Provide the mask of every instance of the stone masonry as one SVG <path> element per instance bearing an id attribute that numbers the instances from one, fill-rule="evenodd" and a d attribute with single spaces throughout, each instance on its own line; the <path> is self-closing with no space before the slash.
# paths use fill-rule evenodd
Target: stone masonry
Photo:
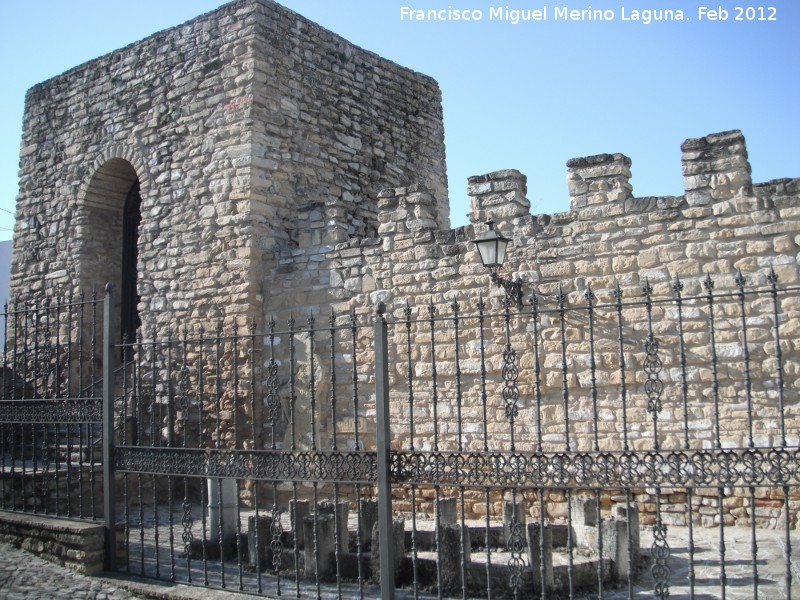
<path id="1" fill-rule="evenodd" d="M 437 83 L 356 47 L 269 0 L 238 0 L 208 14 L 77 67 L 31 89 L 26 99 L 11 293 L 18 295 L 50 290 L 101 290 L 107 280 L 120 284 L 123 209 L 130 186 L 138 180 L 141 190 L 141 223 L 138 234 L 138 276 L 139 312 L 145 330 L 179 321 L 210 322 L 223 316 L 228 320 L 261 317 L 266 308 L 284 303 L 283 291 L 271 282 L 283 279 L 287 259 L 295 259 L 299 249 L 315 248 L 312 257 L 351 238 L 374 236 L 377 228 L 377 194 L 381 189 L 422 181 L 437 193 L 442 227 L 448 226 L 441 103 Z"/>
<path id="2" fill-rule="evenodd" d="M 784 179 L 753 185 L 743 134 L 735 130 L 688 140 L 682 145 L 682 163 L 686 192 L 683 196 L 636 198 L 630 183 L 631 159 L 618 153 L 569 160 L 567 165 L 570 211 L 551 215 L 530 215 L 526 177 L 513 169 L 470 178 L 468 189 L 472 202 L 471 225 L 448 231 L 435 226 L 435 198 L 423 185 L 386 190 L 379 195 L 380 241 L 362 240 L 339 245 L 331 255 L 335 280 L 344 282 L 343 291 L 354 288 L 353 277 L 367 286 L 341 306 L 368 306 L 385 300 L 394 319 L 402 320 L 407 299 L 423 319 L 428 301 L 448 313 L 451 300 L 462 302 L 464 312 L 475 310 L 478 294 L 492 295 L 489 302 L 497 308 L 502 291 L 493 292 L 472 241 L 490 216 L 513 242 L 503 275 L 524 279 L 526 295 L 535 291 L 552 312 L 557 291 L 562 290 L 569 306 L 584 306 L 587 286 L 597 295 L 596 304 L 612 304 L 617 283 L 625 299 L 642 298 L 642 285 L 649 282 L 655 296 L 671 299 L 676 278 L 683 284 L 683 296 L 703 297 L 705 275 L 712 274 L 721 290 L 733 291 L 739 270 L 750 286 L 765 288 L 771 268 L 782 286 L 798 284 L 800 179 Z M 747 443 L 742 341 L 735 304 L 717 309 L 717 371 L 722 447 L 745 447 Z M 754 443 L 759 446 L 780 446 L 771 307 L 754 304 L 746 321 L 755 404 Z M 713 374 L 707 333 L 707 314 L 695 306 L 683 315 L 692 351 L 686 360 L 689 394 L 689 425 L 692 447 L 712 448 L 714 443 Z M 441 350 L 436 359 L 440 403 L 455 400 L 454 373 L 461 376 L 467 446 L 476 450 L 480 444 L 479 388 L 480 364 L 475 330 L 461 332 L 460 364 L 454 364 L 452 328 L 434 338 Z M 586 315 L 574 311 L 567 319 L 568 375 L 573 450 L 592 450 L 591 379 Z M 561 363 L 557 316 L 541 318 L 543 449 L 564 450 Z M 614 335 L 596 342 L 599 448 L 605 451 L 622 450 L 619 367 Z M 800 299 L 790 293 L 781 300 L 787 429 L 789 447 L 797 446 L 798 398 L 797 322 Z M 683 431 L 678 356 L 664 356 L 662 379 L 667 386 L 664 410 L 659 415 L 662 448 L 681 448 Z M 632 449 L 645 450 L 652 447 L 650 415 L 645 409 L 641 357 L 626 365 L 629 402 L 627 435 Z M 527 351 L 521 360 L 523 401 L 517 424 L 519 440 L 526 432 L 531 440 L 536 419 L 533 403 L 530 324 L 526 332 L 513 338 L 513 346 Z M 400 326 L 396 335 L 397 368 L 392 372 L 395 422 L 408 423 L 404 340 Z M 429 337 L 421 337 L 412 351 L 419 416 L 425 414 L 424 382 L 431 377 Z M 489 398 L 500 397 L 502 328 L 489 335 Z M 760 524 L 779 527 L 781 491 L 762 490 L 755 501 Z M 675 304 L 654 308 L 655 332 L 675 345 Z M 490 416 L 491 438 L 498 448 L 508 448 L 509 428 L 501 410 Z M 646 334 L 645 306 L 626 315 L 625 336 L 633 340 Z M 666 490 L 665 502 L 679 505 L 674 514 L 665 514 L 665 522 L 683 524 L 686 493 Z M 457 427 L 454 411 L 440 411 L 440 432 L 455 432 Z M 430 427 L 417 429 L 416 448 L 430 449 Z M 564 496 L 553 492 L 551 515 L 564 518 Z M 701 524 L 714 524 L 717 497 L 709 499 Z M 731 521 L 748 513 L 741 501 L 730 497 Z M 646 523 L 651 522 L 654 496 L 642 493 Z M 703 496 L 716 496 L 716 489 L 696 491 L 695 506 L 705 506 Z M 404 448 L 403 427 L 394 444 Z M 479 497 L 473 509 L 483 511 Z"/>
<path id="3" fill-rule="evenodd" d="M 493 289 L 471 242 L 489 217 L 513 241 L 503 275 L 522 277 L 526 292 L 550 299 L 561 289 L 570 305 L 580 304 L 589 285 L 601 303 L 609 303 L 618 284 L 626 299 L 639 297 L 646 281 L 658 297 L 671 297 L 674 279 L 680 277 L 686 295 L 701 296 L 707 273 L 731 287 L 738 270 L 752 286 L 765 286 L 771 268 L 782 286 L 798 284 L 800 242 L 800 178 L 753 184 L 743 135 L 736 130 L 685 141 L 681 149 L 685 192 L 682 196 L 637 198 L 630 183 L 632 159 L 617 153 L 574 159 L 566 163 L 570 211 L 551 215 L 531 215 L 525 174 L 506 170 L 469 178 L 470 225 L 450 229 L 440 93 L 435 82 L 358 48 L 268 0 L 241 0 L 78 67 L 30 90 L 26 102 L 11 291 L 36 300 L 52 290 L 75 291 L 121 281 L 123 208 L 131 186 L 138 182 L 142 201 L 136 260 L 138 311 L 145 334 L 183 327 L 212 331 L 218 319 L 246 334 L 250 321 L 263 333 L 272 318 L 282 326 L 292 317 L 372 314 L 378 300 L 386 303 L 390 317 L 400 319 L 407 303 L 420 312 L 428 303 L 444 308 L 456 299 L 471 311 L 482 296 L 495 309 L 503 292 Z M 435 341 L 443 346 L 437 361 L 445 404 L 455 396 L 455 372 L 464 380 L 466 447 L 476 445 L 481 421 L 475 410 L 480 372 L 476 328 L 461 332 L 459 364 L 454 361 L 452 331 L 444 328 Z M 541 418 L 544 450 L 563 448 L 562 372 L 559 367 L 557 319 L 543 319 L 543 405 L 538 416 L 529 401 L 522 404 L 518 422 L 524 430 Z M 734 375 L 742 361 L 734 311 L 720 316 L 720 388 L 726 445 L 742 447 L 746 438 L 741 389 Z M 788 444 L 797 446 L 800 298 L 790 294 L 781 298 Z M 614 340 L 600 348 L 596 382 L 601 450 L 619 450 L 620 414 Z M 697 445 L 712 444 L 711 377 L 706 339 L 699 335 L 687 366 L 693 393 L 690 420 Z M 566 375 L 575 414 L 591 411 L 586 318 L 569 318 L 566 334 L 573 360 Z M 776 369 L 768 348 L 773 330 L 768 306 L 759 304 L 749 318 L 748 335 L 758 348 L 752 380 L 769 383 Z M 364 328 L 358 347 L 365 443 L 372 444 L 374 408 L 369 331 Z M 393 334 L 392 407 L 394 422 L 406 423 L 402 335 Z M 502 328 L 495 323 L 488 333 L 490 394 L 499 395 Z M 649 449 L 648 415 L 640 403 L 628 413 L 631 447 Z M 420 336 L 409 360 L 421 388 L 430 377 L 428 341 Z M 680 447 L 681 416 L 670 408 L 660 415 L 664 447 Z M 674 336 L 675 306 L 661 304 L 652 312 L 657 335 Z M 762 415 L 753 434 L 758 445 L 778 445 L 776 421 Z M 493 442 L 507 446 L 508 428 L 501 407 L 489 416 Z M 591 450 L 593 432 L 583 423 L 572 428 L 577 450 Z M 514 344 L 521 349 L 531 342 L 522 314 L 514 314 Z M 647 317 L 643 306 L 626 323 L 626 336 L 641 335 Z M 641 356 L 629 368 L 632 394 L 642 395 Z M 315 373 L 304 375 L 316 383 L 327 379 L 323 352 L 315 349 Z M 322 425 L 319 440 L 351 416 L 344 410 Z M 759 399 L 774 413 L 778 395 L 765 383 Z M 456 430 L 454 410 L 440 413 L 442 431 Z M 431 447 L 431 424 L 418 430 L 417 447 Z M 677 358 L 665 358 L 664 377 L 675 384 Z M 774 498 L 764 497 L 764 521 L 774 526 Z M 689 332 L 706 318 L 697 310 L 684 314 Z M 522 354 L 520 368 L 531 373 L 532 357 Z M 405 432 L 397 427 L 393 444 L 402 448 Z"/>

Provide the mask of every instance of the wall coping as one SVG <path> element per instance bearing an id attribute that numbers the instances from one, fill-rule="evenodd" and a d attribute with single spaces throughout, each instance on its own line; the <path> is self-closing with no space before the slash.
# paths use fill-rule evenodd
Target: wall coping
<path id="1" fill-rule="evenodd" d="M 0 540 L 33 553 L 43 559 L 88 575 L 95 575 L 104 571 L 105 553 L 105 527 L 102 523 L 70 520 L 39 514 L 16 513 L 0 510 Z"/>

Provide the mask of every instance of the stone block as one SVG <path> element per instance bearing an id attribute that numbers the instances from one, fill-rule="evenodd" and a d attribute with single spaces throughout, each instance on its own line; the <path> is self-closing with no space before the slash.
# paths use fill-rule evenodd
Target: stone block
<path id="1" fill-rule="evenodd" d="M 348 549 L 349 535 L 348 530 L 349 504 L 346 500 L 337 504 L 326 502 L 320 503 L 318 509 L 321 514 L 329 514 L 334 516 L 335 520 L 337 545 L 340 552 L 346 552 Z"/>
<path id="2" fill-rule="evenodd" d="M 272 554 L 271 550 L 272 534 L 271 530 L 273 521 L 271 515 L 259 515 L 258 518 L 254 515 L 248 518 L 248 534 L 247 538 L 248 546 L 248 558 L 251 568 L 262 571 L 272 568 Z"/>
<path id="3" fill-rule="evenodd" d="M 378 504 L 376 500 L 372 499 L 362 498 L 360 501 L 359 526 L 359 535 L 361 535 L 362 547 L 367 547 L 371 544 L 373 528 L 378 519 Z"/>
<path id="4" fill-rule="evenodd" d="M 573 532 L 573 538 L 574 542 L 577 547 L 585 547 L 591 549 L 597 549 L 597 532 L 598 522 L 597 503 L 595 497 L 580 494 L 576 494 L 571 497 L 570 504 L 572 520 L 571 525 Z"/>
<path id="5" fill-rule="evenodd" d="M 543 585 L 545 590 L 553 589 L 554 580 L 553 561 L 553 530 L 551 525 L 536 523 L 529 523 L 526 528 L 526 532 L 528 555 L 528 563 L 532 571 L 533 579 L 536 590 L 541 591 Z"/>
<path id="6" fill-rule="evenodd" d="M 405 523 L 403 519 L 394 519 L 392 523 L 392 532 L 393 536 L 391 542 L 393 548 L 395 576 L 395 584 L 399 583 L 401 576 L 402 565 L 405 554 Z M 380 557 L 381 553 L 380 524 L 375 522 L 372 532 L 371 557 L 373 578 L 376 582 L 380 582 Z"/>
<path id="7" fill-rule="evenodd" d="M 614 555 L 605 554 L 616 562 L 618 577 L 623 581 L 627 581 L 627 575 L 628 571 L 635 574 L 641 564 L 640 523 L 638 506 L 632 504 L 629 511 L 626 505 L 617 505 L 614 510 L 615 521 L 619 524 L 615 527 L 616 550 Z M 604 545 L 605 543 L 605 531 L 604 533 Z"/>
<path id="8" fill-rule="evenodd" d="M 235 542 L 236 536 L 236 522 L 238 518 L 237 510 L 238 502 L 238 485 L 236 480 L 232 478 L 207 479 L 208 495 L 208 503 L 209 541 L 213 544 L 219 544 L 221 535 L 223 546 Z"/>
<path id="9" fill-rule="evenodd" d="M 440 498 L 435 505 L 435 510 L 438 526 L 455 525 L 457 521 L 457 502 L 456 498 Z"/>
<path id="10" fill-rule="evenodd" d="M 567 525 L 551 524 L 548 527 L 551 533 L 551 538 L 553 547 L 566 548 L 569 542 L 569 528 Z"/>
<path id="11" fill-rule="evenodd" d="M 310 513 L 310 502 L 307 500 L 290 500 L 290 522 L 292 531 L 296 537 L 296 544 L 299 549 L 304 549 L 304 529 L 302 525 L 305 519 Z"/>
<path id="12" fill-rule="evenodd" d="M 458 525 L 448 524 L 439 527 L 439 564 L 442 592 L 451 592 L 462 588 L 462 565 L 468 569 L 471 558 L 471 545 L 469 528 Z"/>
<path id="13" fill-rule="evenodd" d="M 335 574 L 335 520 L 333 514 L 318 513 L 304 517 L 302 524 L 304 543 L 304 575 L 309 578 L 318 575 L 322 578 L 330 577 Z"/>

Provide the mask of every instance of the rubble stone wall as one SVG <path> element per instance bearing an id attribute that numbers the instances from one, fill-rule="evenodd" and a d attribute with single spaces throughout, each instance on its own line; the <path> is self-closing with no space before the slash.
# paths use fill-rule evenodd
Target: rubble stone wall
<path id="1" fill-rule="evenodd" d="M 377 228 L 377 191 L 420 180 L 437 192 L 441 226 L 448 227 L 441 98 L 436 82 L 359 48 L 269 0 L 238 0 L 217 10 L 89 62 L 32 88 L 27 95 L 21 149 L 21 176 L 12 272 L 12 295 L 36 294 L 45 290 L 102 288 L 108 280 L 120 285 L 123 211 L 130 187 L 138 180 L 142 199 L 138 244 L 138 292 L 144 329 L 171 327 L 188 321 L 210 325 L 222 317 L 230 323 L 263 317 L 266 294 L 269 304 L 292 304 L 282 296 L 303 287 L 327 286 L 327 279 L 304 268 L 325 248 L 349 238 L 374 234 Z M 292 258 L 303 268 L 288 269 L 285 259 Z"/>
<path id="2" fill-rule="evenodd" d="M 585 291 L 593 290 L 599 323 L 594 326 L 607 336 L 597 340 L 595 377 L 602 408 L 611 412 L 600 424 L 603 449 L 620 449 L 619 389 L 620 379 L 614 306 L 617 283 L 625 302 L 642 300 L 642 285 L 650 284 L 653 298 L 673 299 L 676 277 L 680 280 L 687 308 L 682 316 L 691 353 L 686 362 L 690 384 L 696 384 L 705 401 L 710 397 L 711 361 L 705 276 L 713 276 L 716 294 L 730 292 L 735 298 L 716 299 L 716 357 L 721 397 L 725 398 L 721 414 L 731 444 L 744 446 L 743 344 L 735 278 L 740 271 L 749 290 L 769 288 L 768 275 L 773 270 L 781 287 L 798 284 L 800 179 L 783 179 L 753 186 L 744 139 L 740 132 L 726 132 L 686 141 L 682 148 L 686 195 L 675 197 L 636 198 L 629 183 L 631 160 L 619 153 L 569 160 L 567 177 L 572 210 L 552 215 L 529 215 L 525 176 L 511 169 L 469 179 L 473 224 L 452 230 L 442 230 L 424 216 L 436 210 L 433 197 L 422 185 L 383 191 L 379 198 L 380 242 L 354 241 L 335 247 L 333 275 L 345 290 L 354 288 L 353 280 L 369 281 L 370 293 L 363 291 L 340 305 L 367 311 L 379 300 L 386 302 L 394 319 L 402 320 L 407 301 L 416 309 L 415 318 L 426 318 L 426 306 L 432 302 L 445 317 L 453 300 L 459 301 L 462 313 L 474 313 L 481 294 L 496 313 L 503 292 L 493 287 L 471 241 L 489 216 L 512 241 L 503 276 L 522 278 L 526 307 L 513 313 L 515 344 L 524 349 L 522 367 L 532 369 L 530 305 L 527 299 L 535 290 L 541 312 L 554 311 L 559 290 L 566 295 L 568 352 L 574 356 L 567 373 L 575 410 L 583 414 L 589 409 L 590 369 Z M 541 359 L 546 440 L 555 451 L 563 447 L 562 373 L 557 317 L 540 317 Z M 747 330 L 752 380 L 765 382 L 758 391 L 775 408 L 774 322 L 771 303 L 763 297 L 753 304 L 747 299 Z M 675 302 L 653 306 L 654 335 L 671 345 L 660 376 L 675 386 L 680 381 Z M 795 355 L 800 298 L 792 291 L 780 297 L 782 351 L 786 375 L 800 368 Z M 478 374 L 477 326 L 461 330 L 462 374 L 472 387 L 466 392 L 477 396 L 474 381 Z M 713 411 L 710 402 L 691 403 L 693 438 L 711 444 Z M 625 309 L 623 331 L 630 344 L 647 336 L 647 312 L 643 304 Z M 502 324 L 495 323 L 489 334 L 489 378 L 499 386 L 503 336 Z M 627 417 L 638 425 L 629 432 L 632 446 L 643 449 L 652 443 L 646 430 L 650 418 L 640 402 Z M 643 345 L 634 364 L 627 365 L 632 392 L 643 396 Z M 666 443 L 676 447 L 682 426 L 677 408 L 665 416 Z M 783 381 L 790 398 L 786 416 L 797 419 L 799 383 L 790 376 Z M 778 444 L 776 421 L 769 419 L 754 433 L 759 443 Z M 426 338 L 417 338 L 413 361 L 430 361 Z M 454 330 L 444 328 L 436 342 L 445 348 L 454 344 Z M 400 359 L 396 371 L 398 397 L 402 397 L 405 361 Z M 438 363 L 440 372 L 456 373 L 451 353 Z M 578 448 L 590 449 L 590 436 L 579 440 Z M 397 352 L 405 352 L 398 326 Z"/>
<path id="3" fill-rule="evenodd" d="M 749 445 L 797 447 L 800 411 L 797 352 L 800 299 L 797 292 L 800 233 L 800 179 L 783 179 L 753 185 L 744 136 L 735 130 L 686 141 L 681 148 L 686 193 L 682 196 L 637 198 L 630 183 L 631 159 L 618 153 L 569 160 L 566 168 L 571 211 L 550 215 L 530 215 L 526 177 L 513 169 L 470 178 L 471 225 L 445 231 L 434 224 L 435 201 L 424 185 L 386 190 L 379 195 L 379 240 L 344 243 L 334 249 L 334 279 L 352 291 L 361 273 L 370 286 L 340 305 L 365 311 L 384 300 L 395 323 L 390 363 L 394 445 L 408 450 L 409 399 L 408 364 L 412 365 L 416 449 L 433 449 L 431 382 L 437 377 L 439 449 L 455 451 L 460 439 L 468 450 L 479 450 L 487 428 L 492 449 L 509 450 L 511 437 L 502 399 L 504 334 L 500 306 L 503 292 L 493 287 L 472 243 L 489 217 L 512 242 L 502 276 L 522 278 L 525 307 L 511 312 L 511 346 L 518 352 L 520 411 L 515 423 L 516 449 L 532 451 L 540 440 L 545 451 L 592 450 L 610 451 L 654 449 L 653 416 L 647 409 L 646 341 L 650 332 L 642 287 L 649 285 L 657 302 L 651 307 L 652 332 L 660 342 L 658 378 L 664 385 L 658 417 L 658 443 L 662 449 L 684 449 L 687 428 L 690 449 L 743 448 Z M 453 325 L 438 324 L 432 341 L 426 327 L 429 303 L 443 322 L 452 316 L 451 302 L 458 301 L 461 314 L 475 314 L 481 294 L 495 320 L 488 319 L 485 335 L 489 422 L 485 428 L 482 420 L 479 330 L 475 319 L 462 322 L 458 340 Z M 758 524 L 771 527 L 781 526 L 782 492 L 762 489 L 756 497 Z M 718 500 L 716 488 L 696 491 L 693 502 L 706 525 L 714 523 Z M 536 292 L 541 408 L 537 414 L 533 317 L 529 296 Z M 685 523 L 683 490 L 665 496 L 671 523 Z M 769 292 L 772 272 L 788 291 L 778 294 L 780 353 L 776 348 L 774 309 Z M 726 503 L 726 519 L 748 521 L 747 500 L 737 495 Z M 625 365 L 620 366 L 615 306 L 617 285 L 626 306 L 619 332 L 624 338 Z M 416 321 L 409 364 L 403 323 L 407 302 Z M 675 283 L 681 284 L 683 339 L 687 349 L 682 366 Z M 590 347 L 586 290 L 594 292 L 594 347 Z M 779 355 L 781 362 L 786 439 L 781 434 Z M 565 329 L 562 344 L 557 294 L 564 293 Z M 742 319 L 737 279 L 740 272 L 744 282 L 745 315 Z M 713 278 L 714 308 L 709 311 L 706 277 Z M 638 490 L 641 502 L 652 502 L 653 490 Z M 687 411 L 683 409 L 683 373 L 686 377 Z M 459 398 L 462 405 L 460 427 L 454 407 Z M 655 505 L 646 504 L 643 517 L 647 522 Z M 710 335 L 709 312 L 714 315 L 714 340 Z M 478 498 L 473 507 L 477 514 L 484 510 Z"/>

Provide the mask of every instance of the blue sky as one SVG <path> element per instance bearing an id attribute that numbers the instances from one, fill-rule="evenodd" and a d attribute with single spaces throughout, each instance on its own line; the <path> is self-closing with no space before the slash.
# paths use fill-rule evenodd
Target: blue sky
<path id="1" fill-rule="evenodd" d="M 469 207 L 466 191 L 466 177 L 505 168 L 517 168 L 528 176 L 528 194 L 534 214 L 568 210 L 565 163 L 569 158 L 618 151 L 631 157 L 635 196 L 681 195 L 680 145 L 684 139 L 730 129 L 741 129 L 746 136 L 755 182 L 800 175 L 800 1 L 768 0 L 763 4 L 726 0 L 563 0 L 505 0 L 283 0 L 282 4 L 367 49 L 438 79 L 443 96 L 452 224 L 464 225 Z M 217 0 L 0 0 L 0 127 L 0 239 L 11 239 L 17 182 L 17 171 L 24 98 L 27 88 L 77 65 L 222 5 Z M 403 5 L 413 9 L 482 10 L 482 21 L 412 21 L 400 19 Z M 512 9 L 548 8 L 548 21 L 513 23 L 489 19 L 491 6 Z M 623 8 L 629 18 L 635 10 L 683 10 L 686 21 L 646 23 L 622 20 Z M 591 8 L 614 11 L 614 20 L 554 21 L 556 6 L 578 10 Z M 774 21 L 736 21 L 737 7 L 774 6 Z M 727 11 L 727 20 L 699 19 L 700 6 Z"/>

